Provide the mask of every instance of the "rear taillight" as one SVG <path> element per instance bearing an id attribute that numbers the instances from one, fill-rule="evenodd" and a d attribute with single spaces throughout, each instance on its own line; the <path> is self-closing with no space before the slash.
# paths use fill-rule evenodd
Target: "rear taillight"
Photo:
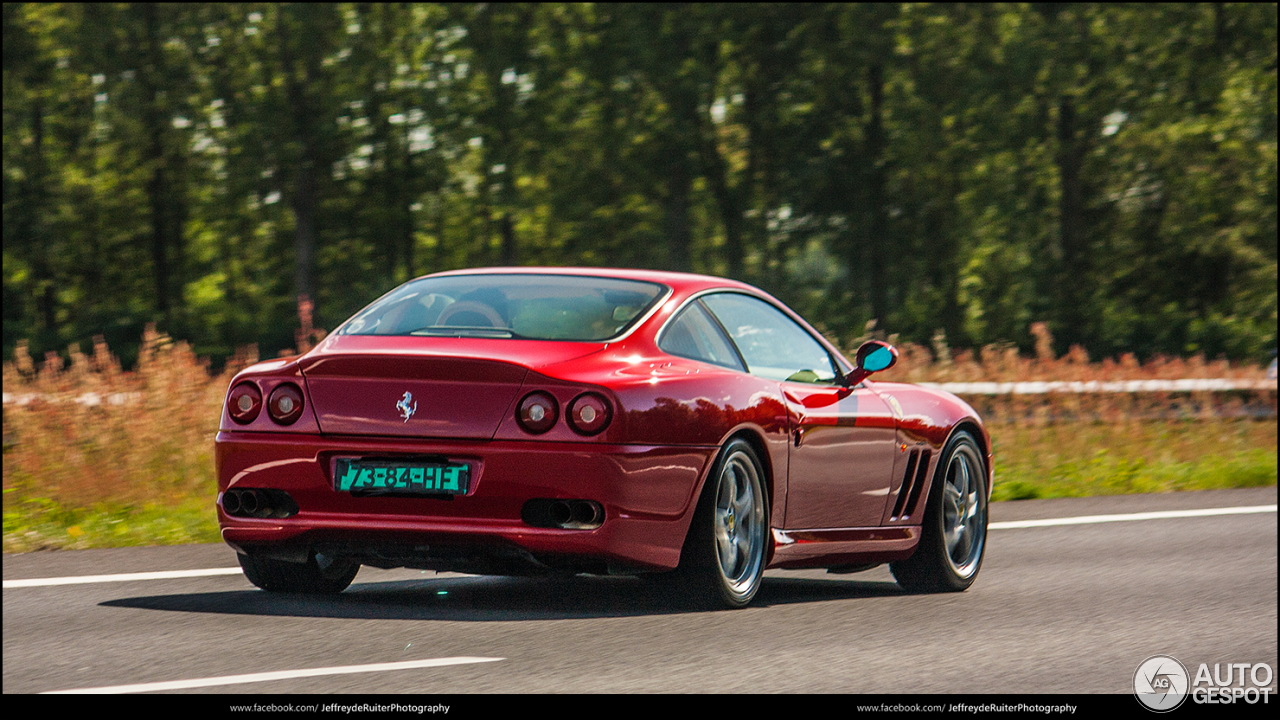
<path id="1" fill-rule="evenodd" d="M 290 383 L 284 383 L 275 388 L 270 395 L 268 402 L 268 414 L 277 423 L 283 425 L 290 425 L 301 417 L 303 409 L 303 395 L 298 387 Z"/>
<path id="2" fill-rule="evenodd" d="M 235 386 L 228 395 L 228 413 L 234 421 L 240 424 L 246 424 L 252 422 L 258 415 L 262 406 L 262 398 L 261 393 L 253 383 L 244 382 Z"/>
<path id="3" fill-rule="evenodd" d="M 578 396 L 569 404 L 567 415 L 568 423 L 572 429 L 580 434 L 588 436 L 598 434 L 610 424 L 612 413 L 611 407 L 605 398 L 598 394 L 589 392 Z"/>
<path id="4" fill-rule="evenodd" d="M 558 419 L 559 410 L 556 400 L 549 394 L 542 392 L 533 392 L 524 397 L 517 408 L 516 417 L 518 424 L 526 431 L 533 434 L 541 434 L 551 429 Z"/>

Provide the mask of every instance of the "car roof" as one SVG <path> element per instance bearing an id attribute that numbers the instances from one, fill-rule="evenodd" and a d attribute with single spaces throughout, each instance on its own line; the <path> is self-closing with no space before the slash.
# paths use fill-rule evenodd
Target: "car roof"
<path id="1" fill-rule="evenodd" d="M 681 304 L 690 297 L 708 290 L 735 290 L 766 298 L 781 308 L 837 356 L 846 371 L 852 366 L 844 359 L 841 351 L 801 316 L 784 303 L 757 287 L 735 280 L 700 274 L 670 271 L 590 267 L 481 267 L 439 272 L 424 277 L 437 277 L 498 274 L 552 275 L 596 277 L 654 282 L 669 286 L 672 290 L 671 299 Z M 657 308 L 631 329 L 615 340 L 623 338 L 645 326 L 650 326 Z M 667 315 L 658 325 L 649 327 L 648 335 L 655 340 L 670 319 Z"/>
<path id="2" fill-rule="evenodd" d="M 699 274 L 669 271 L 589 267 L 486 267 L 447 271 L 423 277 L 438 277 L 468 275 L 511 274 L 555 275 L 597 277 L 654 282 L 670 286 L 676 295 L 682 296 L 714 288 L 729 288 L 761 293 L 758 288 L 735 280 Z"/>

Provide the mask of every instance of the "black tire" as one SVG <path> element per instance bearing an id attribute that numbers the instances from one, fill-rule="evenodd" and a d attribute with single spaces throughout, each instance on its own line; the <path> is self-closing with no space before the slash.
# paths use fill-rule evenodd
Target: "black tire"
<path id="1" fill-rule="evenodd" d="M 238 560 L 247 579 L 257 587 L 272 592 L 312 594 L 338 594 L 349 586 L 360 569 L 360 564 L 347 560 L 323 558 L 312 553 L 306 563 L 296 563 L 254 555 L 238 554 Z"/>
<path id="2" fill-rule="evenodd" d="M 752 446 L 743 439 L 734 439 L 724 447 L 704 488 L 682 551 L 680 564 L 670 577 L 682 599 L 697 607 L 710 608 L 741 608 L 749 604 L 759 590 L 765 566 L 769 533 L 769 505 L 765 487 L 763 466 Z"/>
<path id="3" fill-rule="evenodd" d="M 959 431 L 951 438 L 940 457 L 928 499 L 919 543 L 915 552 L 907 559 L 891 563 L 890 568 L 900 586 L 911 592 L 956 592 L 966 590 L 975 580 L 985 555 L 988 519 L 988 474 L 983 455 L 974 437 L 968 431 Z"/>

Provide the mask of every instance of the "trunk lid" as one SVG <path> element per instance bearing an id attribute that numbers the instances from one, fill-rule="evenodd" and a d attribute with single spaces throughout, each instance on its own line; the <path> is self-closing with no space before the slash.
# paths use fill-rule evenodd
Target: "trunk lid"
<path id="1" fill-rule="evenodd" d="M 587 355 L 604 347 L 600 344 L 479 338 L 378 336 L 338 336 L 327 339 L 300 360 L 309 396 L 322 432 L 340 434 L 469 439 L 491 439 L 515 401 L 529 370 Z"/>

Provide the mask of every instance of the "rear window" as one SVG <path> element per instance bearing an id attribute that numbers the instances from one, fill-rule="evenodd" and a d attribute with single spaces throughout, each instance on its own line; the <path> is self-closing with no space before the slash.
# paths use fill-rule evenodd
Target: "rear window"
<path id="1" fill-rule="evenodd" d="M 424 278 L 401 285 L 351 318 L 336 332 L 343 335 L 402 335 L 482 337 L 578 341 L 606 341 L 626 331 L 668 292 L 664 285 L 641 281 L 580 276 L 503 274 L 499 275 L 466 275 Z"/>

